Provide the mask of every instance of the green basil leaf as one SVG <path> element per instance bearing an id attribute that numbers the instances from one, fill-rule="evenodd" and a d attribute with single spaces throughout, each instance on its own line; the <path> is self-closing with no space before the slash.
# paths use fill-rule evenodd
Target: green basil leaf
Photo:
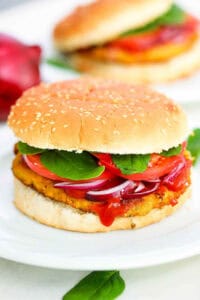
<path id="1" fill-rule="evenodd" d="M 125 287 L 125 283 L 120 275 L 119 271 L 96 271 L 91 273 L 84 278 L 75 286 L 68 292 L 63 296 L 63 300 L 114 300 L 124 291 Z"/>
<path id="2" fill-rule="evenodd" d="M 65 69 L 76 72 L 75 70 L 70 64 L 67 59 L 67 57 L 62 59 L 62 58 L 57 57 L 53 57 L 51 58 L 47 58 L 46 61 L 47 64 L 58 68 Z"/>
<path id="3" fill-rule="evenodd" d="M 153 30 L 160 26 L 169 25 L 177 25 L 181 24 L 185 21 L 186 17 L 186 13 L 178 6 L 179 5 L 173 4 L 168 12 L 151 22 L 142 27 L 136 29 L 130 30 L 122 34 L 121 36 L 127 36 L 142 33 Z"/>
<path id="4" fill-rule="evenodd" d="M 179 6 L 175 4 L 173 4 L 168 12 L 167 12 L 162 16 L 158 19 L 160 19 L 160 24 L 168 25 L 175 24 L 182 24 L 185 20 L 186 18 L 186 14 L 184 10 Z"/>
<path id="5" fill-rule="evenodd" d="M 197 129 L 194 129 L 192 134 L 189 137 L 187 143 L 187 148 L 190 152 L 193 158 L 194 159 L 193 164 L 196 164 L 200 156 L 200 128 L 195 128 Z"/>
<path id="6" fill-rule="evenodd" d="M 44 166 L 49 170 L 55 174 L 61 177 L 73 180 L 85 180 L 97 177 L 101 175 L 106 168 L 103 166 L 98 166 L 94 157 L 86 152 L 79 153 L 73 152 L 53 150 L 48 150 L 41 154 L 41 161 Z"/>
<path id="7" fill-rule="evenodd" d="M 166 151 L 162 151 L 160 155 L 167 157 L 174 156 L 180 154 L 182 150 L 182 145 L 179 145 L 179 146 L 171 148 L 170 149 Z"/>
<path id="8" fill-rule="evenodd" d="M 111 156 L 114 163 L 120 170 L 123 174 L 127 174 L 127 175 L 131 174 L 144 172 L 147 169 L 149 161 L 150 161 L 150 154 L 141 155 L 139 154 L 135 154 L 121 155 L 115 154 Z"/>
<path id="9" fill-rule="evenodd" d="M 32 147 L 27 144 L 20 141 L 21 142 L 18 142 L 17 146 L 20 153 L 23 154 L 30 154 L 30 155 L 34 154 L 38 154 L 43 152 L 47 150 L 43 149 Z"/>

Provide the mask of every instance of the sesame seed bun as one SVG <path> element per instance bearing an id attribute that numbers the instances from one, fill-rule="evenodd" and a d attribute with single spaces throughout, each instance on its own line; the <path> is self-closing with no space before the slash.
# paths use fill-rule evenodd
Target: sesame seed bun
<path id="1" fill-rule="evenodd" d="M 18 138 L 32 146 L 42 148 L 66 150 L 103 152 L 124 154 L 133 153 L 143 154 L 156 152 L 157 153 L 170 148 L 176 146 L 184 141 L 188 133 L 187 121 L 185 114 L 179 106 L 163 95 L 154 91 L 147 87 L 133 85 L 101 79 L 84 78 L 49 84 L 42 84 L 27 90 L 12 108 L 11 112 L 8 119 L 8 123 Z"/>
<path id="2" fill-rule="evenodd" d="M 172 4 L 172 0 L 167 0 L 163 1 L 157 0 L 127 0 L 123 1 L 119 0 L 98 0 L 87 5 L 79 7 L 68 16 L 66 17 L 57 24 L 54 30 L 54 41 L 56 48 L 62 51 L 71 51 L 105 42 L 113 39 L 123 32 L 142 26 L 150 22 L 166 12 Z"/>
<path id="3" fill-rule="evenodd" d="M 178 55 L 171 59 L 162 62 L 150 63 L 132 63 L 126 64 L 110 62 L 103 62 L 99 60 L 95 60 L 88 56 L 82 55 L 79 53 L 70 54 L 69 57 L 70 64 L 77 70 L 90 75 L 103 77 L 104 78 L 109 78 L 116 79 L 131 83 L 133 82 L 142 83 L 160 83 L 175 80 L 184 77 L 188 76 L 200 68 L 200 39 L 198 38 L 191 48 L 183 53 Z"/>
<path id="4" fill-rule="evenodd" d="M 105 232 L 114 230 L 133 229 L 140 228 L 160 221 L 175 212 L 178 208 L 182 206 L 186 200 L 190 198 L 191 190 L 189 186 L 184 193 L 179 197 L 177 205 L 173 207 L 170 205 L 166 205 L 159 209 L 152 209 L 146 216 L 120 217 L 116 218 L 112 225 L 108 227 L 101 224 L 98 216 L 92 213 L 85 213 L 81 211 L 63 203 L 51 200 L 51 199 L 44 196 L 33 189 L 25 185 L 17 179 L 15 179 L 15 188 L 14 201 L 16 206 L 21 212 L 35 220 L 46 225 L 62 229 L 74 231 L 95 233 L 93 232 Z"/>

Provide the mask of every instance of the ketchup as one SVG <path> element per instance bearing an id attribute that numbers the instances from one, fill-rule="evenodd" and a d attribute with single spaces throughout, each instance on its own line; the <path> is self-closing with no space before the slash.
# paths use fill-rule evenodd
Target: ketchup
<path id="1" fill-rule="evenodd" d="M 121 216 L 125 213 L 126 209 L 126 205 L 125 205 L 119 200 L 120 201 L 116 201 L 116 199 L 111 199 L 111 201 L 106 203 L 100 204 L 96 204 L 92 205 L 92 211 L 99 215 L 101 222 L 104 226 L 110 226 L 114 222 L 115 218 Z"/>

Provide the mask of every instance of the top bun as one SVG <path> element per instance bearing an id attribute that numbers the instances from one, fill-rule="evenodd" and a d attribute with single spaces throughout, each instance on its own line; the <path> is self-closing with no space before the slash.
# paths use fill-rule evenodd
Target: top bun
<path id="1" fill-rule="evenodd" d="M 176 146 L 184 141 L 188 133 L 186 116 L 179 106 L 163 95 L 154 91 L 147 87 L 143 86 L 130 85 L 123 83 L 100 79 L 83 78 L 50 84 L 42 84 L 27 90 L 12 108 L 11 112 L 8 119 L 8 123 L 18 138 L 32 146 L 43 148 L 81 151 L 83 150 L 90 151 L 116 153 L 122 154 L 135 153 L 145 154 L 146 153 L 160 152 Z"/>
<path id="2" fill-rule="evenodd" d="M 66 17 L 57 24 L 54 31 L 54 41 L 57 48 L 62 51 L 72 51 L 81 48 L 83 48 L 101 43 L 104 43 L 115 38 L 125 31 L 139 27 L 140 27 L 150 22 L 166 12 L 172 4 L 172 0 L 123 0 L 98 0 L 87 5 L 79 7 L 68 16 Z"/>

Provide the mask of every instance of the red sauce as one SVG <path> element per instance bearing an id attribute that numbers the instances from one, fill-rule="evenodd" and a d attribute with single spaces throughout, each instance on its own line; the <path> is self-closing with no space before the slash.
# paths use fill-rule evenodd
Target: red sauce
<path id="1" fill-rule="evenodd" d="M 120 200 L 116 199 L 111 199 L 111 201 L 106 203 L 94 204 L 92 207 L 92 211 L 99 215 L 100 220 L 103 225 L 108 226 L 112 225 L 116 217 L 119 217 L 123 215 L 126 211 L 126 205 L 123 204 Z"/>
<path id="2" fill-rule="evenodd" d="M 179 202 L 175 199 L 173 199 L 170 201 L 170 205 L 173 206 L 177 205 L 178 203 Z"/>

